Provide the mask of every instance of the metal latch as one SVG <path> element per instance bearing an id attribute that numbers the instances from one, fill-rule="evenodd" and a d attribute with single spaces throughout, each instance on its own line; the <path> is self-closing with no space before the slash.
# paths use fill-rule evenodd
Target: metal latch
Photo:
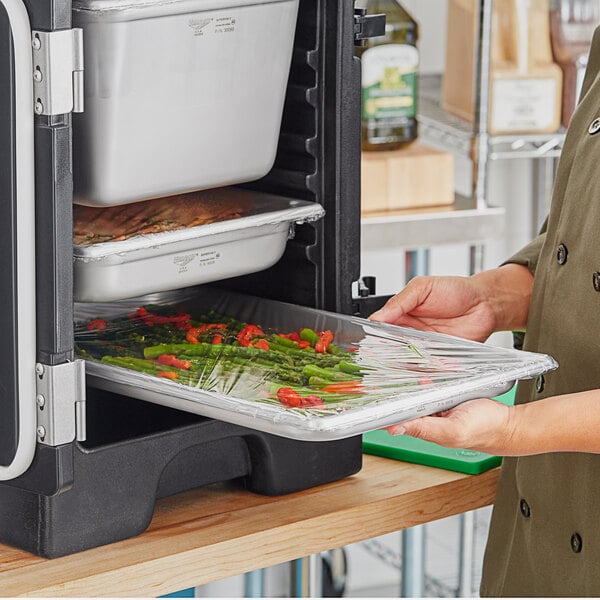
<path id="1" fill-rule="evenodd" d="M 386 14 L 378 14 L 368 15 L 366 8 L 354 8 L 354 35 L 355 45 L 364 46 L 368 38 L 382 36 L 385 34 Z"/>
<path id="2" fill-rule="evenodd" d="M 86 398 L 84 361 L 79 359 L 75 361 L 53 366 L 36 363 L 37 385 L 37 392 L 36 397 L 38 421 L 37 434 L 40 442 L 50 446 L 56 446 L 69 443 L 75 440 L 82 441 L 86 440 L 85 406 Z"/>
<path id="3" fill-rule="evenodd" d="M 83 29 L 76 28 L 72 29 L 50 32 L 32 31 L 34 96 L 34 112 L 39 115 L 58 115 L 72 112 L 83 112 Z"/>

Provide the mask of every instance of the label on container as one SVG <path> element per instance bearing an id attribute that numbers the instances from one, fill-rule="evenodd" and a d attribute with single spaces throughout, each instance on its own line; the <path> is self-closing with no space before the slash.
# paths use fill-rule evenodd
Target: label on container
<path id="1" fill-rule="evenodd" d="M 493 89 L 490 129 L 497 132 L 534 132 L 551 130 L 558 128 L 557 117 L 557 83 L 555 79 L 549 78 L 540 78 L 538 79 L 499 79 L 494 82 Z"/>
<path id="2" fill-rule="evenodd" d="M 191 254 L 178 255 L 173 258 L 173 262 L 178 272 L 179 273 L 183 273 L 188 272 L 190 263 L 194 261 L 198 255 L 198 253 L 189 253 Z"/>
<path id="3" fill-rule="evenodd" d="M 216 250 L 209 250 L 211 249 L 199 252 L 195 252 L 184 254 L 175 255 L 172 259 L 173 264 L 178 274 L 183 274 L 215 266 L 221 257 L 221 252 Z"/>
<path id="4" fill-rule="evenodd" d="M 201 18 L 193 18 L 188 21 L 188 25 L 193 32 L 193 35 L 197 37 L 203 37 L 208 35 L 232 33 L 236 31 L 236 17 L 230 16 L 225 17 Z"/>
<path id="5" fill-rule="evenodd" d="M 362 67 L 362 93 L 363 119 L 413 118 L 416 116 L 417 74 L 419 59 L 418 51 L 414 46 L 399 44 L 387 44 L 367 49 L 361 57 Z"/>

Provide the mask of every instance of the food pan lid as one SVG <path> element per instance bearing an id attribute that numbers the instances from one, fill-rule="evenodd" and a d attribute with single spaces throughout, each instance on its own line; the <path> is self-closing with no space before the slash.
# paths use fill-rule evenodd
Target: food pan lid
<path id="1" fill-rule="evenodd" d="M 132 10 L 137 12 L 148 11 L 156 12 L 156 17 L 161 14 L 188 13 L 252 6 L 285 2 L 295 2 L 299 0 L 73 0 L 73 10 L 78 12 L 97 13 L 118 13 Z M 150 16 L 145 14 L 142 16 Z"/>
<path id="2" fill-rule="evenodd" d="M 293 225 L 316 221 L 324 217 L 325 211 L 319 203 L 287 198 L 270 194 L 236 188 L 221 188 L 185 195 L 192 202 L 199 201 L 205 207 L 212 202 L 222 206 L 230 200 L 234 206 L 238 204 L 244 207 L 244 215 L 237 218 L 169 231 L 139 235 L 120 241 L 109 241 L 87 245 L 74 245 L 74 255 L 75 259 L 96 260 L 117 254 L 124 254 L 163 246 L 186 240 L 211 238 L 220 234 L 252 229 L 264 226 L 288 223 L 290 227 L 290 236 L 293 236 Z M 115 210 L 120 207 L 92 208 L 86 207 L 86 210 L 96 211 L 100 214 Z M 150 211 L 152 201 L 146 201 Z M 124 205 L 124 210 L 133 205 Z"/>
<path id="3" fill-rule="evenodd" d="M 557 367 L 556 361 L 546 355 L 495 347 L 436 333 L 421 331 L 208 288 L 197 288 L 176 295 L 179 302 L 170 306 L 168 294 L 102 305 L 86 305 L 75 311 L 80 320 L 76 333 L 77 352 L 87 360 L 86 371 L 100 387 L 191 412 L 294 439 L 321 441 L 350 437 L 418 416 L 436 413 L 473 398 L 495 396 L 511 388 L 515 380 L 532 377 Z M 239 349 L 241 338 L 223 331 L 219 342 L 209 341 L 216 329 L 202 329 L 209 342 L 177 345 L 176 339 L 187 337 L 181 331 L 184 318 L 200 313 L 234 329 L 232 320 L 263 327 L 262 346 Z M 316 332 L 332 332 L 335 346 L 322 353 L 293 347 L 287 352 L 274 333 L 300 332 L 304 341 L 304 327 Z M 144 304 L 153 315 L 161 307 L 169 307 L 175 321 L 166 346 L 155 343 L 159 325 L 160 319 L 135 309 Z M 155 371 L 178 369 L 181 363 L 165 361 L 162 352 L 194 364 L 174 380 L 155 375 Z M 133 346 L 140 357 L 132 370 L 125 355 Z M 136 315 L 147 322 L 143 332 L 136 324 Z M 90 327 L 91 321 L 103 318 L 101 331 L 99 321 Z"/>

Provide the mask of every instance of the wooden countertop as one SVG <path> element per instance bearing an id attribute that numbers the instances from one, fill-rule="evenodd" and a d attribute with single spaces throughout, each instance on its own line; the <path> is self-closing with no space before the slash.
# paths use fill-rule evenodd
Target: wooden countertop
<path id="1" fill-rule="evenodd" d="M 366 455 L 363 468 L 356 476 L 301 492 L 279 497 L 264 497 L 222 483 L 158 501 L 153 521 L 145 533 L 134 538 L 62 558 L 47 560 L 0 544 L 0 596 L 5 597 L 94 597 L 105 596 L 154 597 L 381 535 L 488 505 L 493 501 L 500 469 L 473 476 Z"/>

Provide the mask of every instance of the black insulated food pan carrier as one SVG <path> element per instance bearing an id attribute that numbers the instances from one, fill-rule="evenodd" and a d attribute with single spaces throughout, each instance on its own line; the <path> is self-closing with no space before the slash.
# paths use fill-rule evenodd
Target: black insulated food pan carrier
<path id="1" fill-rule="evenodd" d="M 79 82 L 78 36 L 72 33 L 70 0 L 24 0 L 24 10 L 16 10 L 22 0 L 1 0 L 0 5 L 0 185 L 1 205 L 0 234 L 0 327 L 3 333 L 0 355 L 4 369 L 0 423 L 0 541 L 46 557 L 65 555 L 141 533 L 149 523 L 156 498 L 212 482 L 234 480 L 261 494 L 281 494 L 345 477 L 361 469 L 361 437 L 320 443 L 289 440 L 90 388 L 74 355 L 73 300 L 73 184 L 72 107 L 81 104 L 77 88 L 66 102 L 49 103 L 38 86 L 35 98 L 26 92 L 34 64 L 24 80 L 28 25 L 36 52 L 61 37 L 73 51 L 69 61 L 49 65 L 52 76 Z M 280 134 L 273 168 L 263 179 L 245 186 L 264 193 L 321 204 L 327 215 L 319 221 L 298 226 L 280 261 L 264 271 L 219 282 L 222 288 L 345 314 L 359 311 L 350 290 L 359 277 L 360 185 L 360 66 L 354 55 L 356 20 L 352 3 L 341 0 L 300 0 Z M 35 454 L 31 466 L 20 474 L 14 463 L 26 462 L 28 450 Z M 35 193 L 27 184 L 34 172 Z M 34 126 L 33 147 L 26 150 Z"/>

